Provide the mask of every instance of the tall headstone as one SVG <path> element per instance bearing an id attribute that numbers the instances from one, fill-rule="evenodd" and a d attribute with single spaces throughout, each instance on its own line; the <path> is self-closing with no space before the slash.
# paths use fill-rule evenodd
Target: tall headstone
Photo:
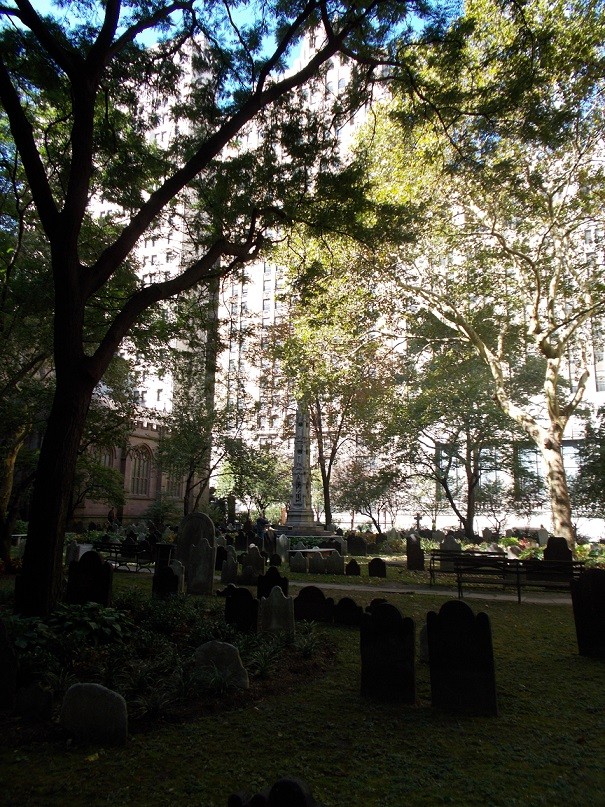
<path id="1" fill-rule="evenodd" d="M 406 551 L 407 569 L 410 570 L 424 571 L 425 565 L 425 557 L 424 552 L 421 546 L 420 538 L 417 536 L 412 534 L 407 536 L 406 541 Z"/>
<path id="2" fill-rule="evenodd" d="M 258 631 L 262 632 L 285 633 L 289 635 L 293 635 L 295 631 L 294 618 L 294 609 L 293 598 L 285 595 L 280 586 L 275 586 L 267 598 L 263 597 L 259 602 L 258 619 Z"/>
<path id="3" fill-rule="evenodd" d="M 296 551 L 290 556 L 289 567 L 291 572 L 306 573 L 308 572 L 308 561 L 305 555 L 300 551 Z"/>
<path id="4" fill-rule="evenodd" d="M 306 528 L 314 526 L 315 520 L 311 502 L 310 436 L 309 412 L 305 403 L 301 402 L 297 406 L 292 479 L 292 488 L 290 504 L 287 517 L 287 526 L 294 529 L 302 527 Z"/>
<path id="5" fill-rule="evenodd" d="M 212 594 L 215 565 L 216 546 L 210 545 L 206 539 L 200 538 L 198 544 L 190 547 L 189 559 L 186 566 L 187 586 L 188 593 L 193 594 L 207 595 Z"/>
<path id="6" fill-rule="evenodd" d="M 193 512 L 184 517 L 179 525 L 175 551 L 173 557 L 187 566 L 191 546 L 195 545 L 199 545 L 201 539 L 205 539 L 212 548 L 216 545 L 214 524 L 208 515 L 198 512 Z"/>
<path id="7" fill-rule="evenodd" d="M 238 566 L 237 559 L 231 555 L 228 555 L 222 566 L 221 573 L 221 584 L 232 584 L 237 582 Z"/>
<path id="8" fill-rule="evenodd" d="M 432 705 L 447 712 L 470 715 L 497 716 L 497 704 L 494 663 L 490 621 L 486 613 L 474 614 L 467 604 L 459 600 L 445 602 L 438 613 L 432 612 L 427 613 L 427 626 Z"/>
<path id="9" fill-rule="evenodd" d="M 386 563 L 383 558 L 375 557 L 370 560 L 368 564 L 368 571 L 369 577 L 375 577 L 386 578 L 387 574 L 387 570 Z"/>
<path id="10" fill-rule="evenodd" d="M 290 540 L 288 536 L 283 534 L 277 536 L 276 541 L 276 553 L 280 555 L 281 559 L 284 563 L 288 561 L 288 554 L 290 547 Z"/>
<path id="11" fill-rule="evenodd" d="M 95 602 L 107 607 L 111 605 L 112 597 L 113 568 L 110 562 L 105 561 L 95 550 L 87 551 L 78 561 L 72 561 L 69 566 L 66 590 L 66 602 L 73 604 L 83 604 L 87 602 Z"/>
<path id="12" fill-rule="evenodd" d="M 582 572 L 579 579 L 571 582 L 571 591 L 574 617 L 579 654 L 588 657 L 605 659 L 605 569 L 587 569 Z"/>
<path id="13" fill-rule="evenodd" d="M 294 600 L 294 607 L 295 619 L 298 621 L 304 620 L 331 623 L 333 622 L 334 600 L 331 598 L 326 598 L 323 592 L 318 587 L 309 585 L 302 588 L 297 596 Z"/>
<path id="14" fill-rule="evenodd" d="M 225 593 L 225 622 L 234 626 L 239 631 L 243 633 L 257 633 L 258 609 L 258 601 L 248 589 L 235 586 L 227 586 Z"/>
<path id="15" fill-rule="evenodd" d="M 415 627 L 412 618 L 404 618 L 396 607 L 387 603 L 383 603 L 363 614 L 360 626 L 361 668 L 361 695 L 383 701 L 412 704 L 416 703 L 415 668 Z"/>
<path id="16" fill-rule="evenodd" d="M 351 559 L 347 564 L 345 568 L 345 574 L 348 576 L 361 576 L 361 568 L 359 564 L 355 559 Z"/>

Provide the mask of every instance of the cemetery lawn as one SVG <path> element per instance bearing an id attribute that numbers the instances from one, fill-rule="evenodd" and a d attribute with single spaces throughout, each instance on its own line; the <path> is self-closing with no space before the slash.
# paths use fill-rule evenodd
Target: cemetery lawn
<path id="1" fill-rule="evenodd" d="M 428 666 L 417 663 L 417 707 L 379 704 L 360 698 L 359 631 L 350 628 L 318 627 L 336 653 L 322 664 L 310 665 L 307 678 L 288 677 L 280 683 L 261 684 L 254 697 L 234 704 L 227 693 L 224 709 L 219 702 L 202 714 L 183 714 L 179 721 L 148 721 L 134 730 L 126 746 L 118 749 L 68 746 L 61 735 L 36 734 L 23 722 L 16 747 L 0 739 L 0 791 L 3 805 L 169 805 L 181 803 L 205 807 L 226 807 L 228 795 L 243 790 L 254 793 L 286 774 L 307 780 L 316 799 L 328 807 L 404 807 L 408 805 L 479 807 L 605 805 L 605 663 L 578 656 L 571 606 L 471 600 L 471 608 L 488 612 L 492 626 L 499 710 L 498 718 L 460 718 L 432 710 Z M 387 594 L 388 601 L 415 620 L 418 633 L 429 610 L 438 610 L 447 598 L 431 594 Z M 347 594 L 365 607 L 378 591 L 330 591 L 328 579 L 306 577 L 304 582 L 317 584 L 337 600 Z M 147 590 L 151 581 L 144 575 L 118 575 L 115 587 L 136 586 Z"/>

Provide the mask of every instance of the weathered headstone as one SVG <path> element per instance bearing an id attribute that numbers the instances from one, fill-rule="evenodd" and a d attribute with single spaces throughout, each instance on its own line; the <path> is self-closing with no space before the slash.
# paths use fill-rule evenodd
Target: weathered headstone
<path id="1" fill-rule="evenodd" d="M 334 600 L 331 598 L 326 598 L 321 589 L 315 586 L 304 586 L 294 600 L 294 609 L 295 619 L 299 621 L 303 620 L 332 623 L 333 619 Z"/>
<path id="2" fill-rule="evenodd" d="M 490 620 L 485 613 L 474 614 L 467 604 L 459 600 L 445 602 L 438 613 L 432 612 L 427 613 L 427 624 L 432 704 L 435 708 L 454 713 L 489 716 L 497 716 L 497 704 Z"/>
<path id="3" fill-rule="evenodd" d="M 285 633 L 289 635 L 293 635 L 295 631 L 294 618 L 294 609 L 293 598 L 285 595 L 282 589 L 276 585 L 271 591 L 268 597 L 264 597 L 259 600 L 258 623 L 258 628 L 259 632 L 264 632 Z"/>
<path id="4" fill-rule="evenodd" d="M 4 621 L 0 619 L 0 711 L 12 711 L 15 707 L 17 684 L 18 661 L 17 656 L 10 638 Z"/>
<path id="5" fill-rule="evenodd" d="M 451 554 L 460 553 L 462 550 L 461 544 L 458 542 L 453 534 L 448 533 L 440 544 L 439 548 L 442 552 L 453 553 Z M 454 565 L 453 561 L 443 557 L 440 561 L 440 567 L 441 571 L 448 572 L 454 571 Z"/>
<path id="6" fill-rule="evenodd" d="M 564 537 L 558 536 L 550 536 L 548 539 L 547 544 L 544 550 L 544 560 L 553 561 L 573 561 L 573 554 Z"/>
<path id="7" fill-rule="evenodd" d="M 66 547 L 65 562 L 69 568 L 70 563 L 79 560 L 87 552 L 93 550 L 93 543 L 88 543 L 84 544 L 73 541 Z"/>
<path id="8" fill-rule="evenodd" d="M 348 554 L 352 555 L 363 556 L 367 556 L 367 541 L 363 536 L 356 534 L 348 537 L 347 542 Z"/>
<path id="9" fill-rule="evenodd" d="M 291 555 L 289 563 L 290 572 L 307 573 L 308 571 L 308 564 L 307 559 L 301 551 L 296 551 Z"/>
<path id="10" fill-rule="evenodd" d="M 227 550 L 225 546 L 218 544 L 216 548 L 215 563 L 214 569 L 217 573 L 222 571 L 223 564 L 227 558 Z"/>
<path id="11" fill-rule="evenodd" d="M 224 584 L 237 583 L 238 565 L 237 561 L 232 555 L 228 555 L 222 566 L 221 573 L 221 583 Z"/>
<path id="12" fill-rule="evenodd" d="M 412 618 L 404 618 L 396 607 L 387 603 L 383 603 L 363 614 L 360 626 L 361 670 L 361 695 L 383 701 L 412 704 L 416 703 L 415 668 L 415 627 Z"/>
<path id="13" fill-rule="evenodd" d="M 169 566 L 155 567 L 152 582 L 152 597 L 162 599 L 178 595 L 179 591 L 179 575 Z"/>
<path id="14" fill-rule="evenodd" d="M 189 514 L 183 518 L 179 526 L 175 549 L 174 558 L 182 562 L 186 566 L 189 560 L 191 546 L 199 545 L 201 539 L 205 539 L 211 547 L 215 547 L 215 528 L 211 518 L 203 513 L 195 512 Z"/>
<path id="15" fill-rule="evenodd" d="M 180 561 L 176 560 L 171 560 L 167 566 L 173 571 L 177 578 L 177 594 L 181 595 L 185 593 L 185 569 L 183 565 Z"/>
<path id="16" fill-rule="evenodd" d="M 259 547 L 253 545 L 249 549 L 245 556 L 241 561 L 243 569 L 251 568 L 255 578 L 265 573 L 265 559 L 258 548 Z"/>
<path id="17" fill-rule="evenodd" d="M 484 542 L 488 543 L 492 542 L 495 536 L 491 529 L 489 527 L 485 527 L 482 531 L 482 538 Z"/>
<path id="18" fill-rule="evenodd" d="M 420 539 L 415 535 L 408 535 L 406 539 L 406 557 L 408 570 L 424 571 L 425 565 L 425 559 L 424 552 L 421 546 Z"/>
<path id="19" fill-rule="evenodd" d="M 322 807 L 322 805 L 314 799 L 307 783 L 299 779 L 290 777 L 279 779 L 273 786 L 251 796 L 244 793 L 238 793 L 230 795 L 227 802 L 227 807 Z"/>
<path id="20" fill-rule="evenodd" d="M 314 553 L 309 556 L 308 562 L 308 568 L 310 574 L 326 574 L 326 559 L 319 553 Z"/>
<path id="21" fill-rule="evenodd" d="M 96 551 L 91 550 L 82 555 L 79 561 L 73 561 L 69 567 L 65 601 L 71 604 L 83 604 L 89 602 L 95 602 L 107 607 L 111 605 L 112 597 L 113 567 L 108 561 L 104 561 Z"/>
<path id="22" fill-rule="evenodd" d="M 578 649 L 581 656 L 605 659 L 605 569 L 587 569 L 582 572 L 579 579 L 571 582 L 571 591 Z"/>
<path id="23" fill-rule="evenodd" d="M 339 625 L 356 627 L 360 625 L 363 612 L 363 607 L 359 605 L 350 597 L 343 597 L 335 604 L 333 612 L 335 624 Z"/>
<path id="24" fill-rule="evenodd" d="M 189 560 L 186 566 L 187 586 L 187 590 L 189 594 L 207 595 L 212 594 L 215 565 L 215 559 L 216 547 L 209 544 L 207 540 L 202 537 L 197 545 L 192 545 L 190 549 Z"/>
<path id="25" fill-rule="evenodd" d="M 128 719 L 126 702 L 121 695 L 103 686 L 93 683 L 76 683 L 67 690 L 61 709 L 60 722 L 64 729 L 79 742 L 106 745 L 122 745 L 126 743 L 128 734 Z"/>
<path id="26" fill-rule="evenodd" d="M 369 577 L 373 577 L 386 578 L 387 574 L 387 570 L 386 563 L 382 558 L 376 558 L 370 559 L 368 566 L 368 571 Z"/>
<path id="27" fill-rule="evenodd" d="M 227 586 L 225 598 L 225 621 L 229 624 L 234 625 L 237 630 L 244 633 L 257 633 L 258 611 L 258 601 L 248 589 L 234 586 Z"/>
<path id="28" fill-rule="evenodd" d="M 249 678 L 246 670 L 242 663 L 239 651 L 236 647 L 230 644 L 216 640 L 212 640 L 203 644 L 196 649 L 194 657 L 196 674 L 219 675 L 226 686 L 242 689 L 249 689 Z"/>
<path id="29" fill-rule="evenodd" d="M 345 575 L 345 566 L 344 557 L 341 556 L 339 552 L 332 552 L 326 560 L 326 574 L 341 575 Z"/>
<path id="30" fill-rule="evenodd" d="M 361 576 L 361 569 L 359 563 L 355 559 L 351 559 L 346 565 L 345 570 L 345 574 L 348 576 Z"/>
<path id="31" fill-rule="evenodd" d="M 546 546 L 548 542 L 549 534 L 548 530 L 542 527 L 537 531 L 538 542 L 540 546 Z"/>
<path id="32" fill-rule="evenodd" d="M 268 597 L 275 586 L 279 587 L 282 591 L 284 595 L 288 596 L 288 580 L 285 576 L 281 576 L 277 568 L 275 567 L 270 567 L 266 573 L 257 578 L 257 597 L 260 601 L 261 597 Z"/>
<path id="33" fill-rule="evenodd" d="M 290 547 L 290 540 L 288 536 L 283 534 L 277 536 L 276 541 L 276 552 L 285 564 L 288 560 L 288 554 Z"/>

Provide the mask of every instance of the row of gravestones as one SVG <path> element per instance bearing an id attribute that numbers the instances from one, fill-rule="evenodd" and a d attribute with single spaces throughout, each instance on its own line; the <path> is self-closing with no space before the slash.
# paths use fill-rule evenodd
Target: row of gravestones
<path id="1" fill-rule="evenodd" d="M 361 576 L 361 567 L 356 560 L 352 559 L 345 565 L 344 559 L 339 553 L 332 553 L 326 559 L 317 553 L 307 557 L 300 551 L 294 551 L 290 558 L 289 565 L 290 571 L 299 573 L 344 575 L 351 576 Z M 368 564 L 368 577 L 386 578 L 387 574 L 386 562 L 381 558 L 372 558 Z"/>

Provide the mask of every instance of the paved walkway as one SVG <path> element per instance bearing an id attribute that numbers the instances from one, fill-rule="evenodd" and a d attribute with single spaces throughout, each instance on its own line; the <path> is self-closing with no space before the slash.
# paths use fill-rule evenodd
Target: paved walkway
<path id="1" fill-rule="evenodd" d="M 359 591 L 372 592 L 378 597 L 385 594 L 415 594 L 430 595 L 438 597 L 457 598 L 457 589 L 439 585 L 431 587 L 411 584 L 379 583 L 372 585 L 344 583 L 330 583 L 322 584 L 316 580 L 308 583 L 298 580 L 289 580 L 289 588 L 296 587 L 300 588 L 307 585 L 314 585 L 320 588 L 325 588 L 350 592 Z M 522 590 L 522 604 L 566 605 L 571 606 L 571 597 L 569 593 L 534 592 L 526 593 Z M 471 590 L 464 590 L 464 600 L 488 600 L 517 603 L 517 593 L 508 593 L 491 589 Z"/>

